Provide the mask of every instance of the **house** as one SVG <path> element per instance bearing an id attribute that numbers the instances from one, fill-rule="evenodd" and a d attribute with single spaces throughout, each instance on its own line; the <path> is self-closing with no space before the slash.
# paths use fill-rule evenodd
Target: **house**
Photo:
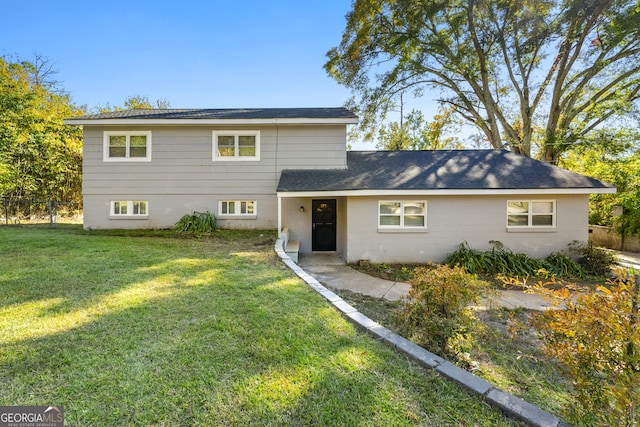
<path id="1" fill-rule="evenodd" d="M 465 240 L 474 248 L 489 248 L 492 240 L 500 241 L 513 250 L 541 258 L 575 240 L 587 241 L 589 193 L 614 193 L 615 186 L 507 151 L 481 150 L 357 152 L 346 151 L 347 125 L 358 123 L 355 115 L 343 108 L 277 109 L 172 110 L 135 110 L 85 116 L 66 120 L 67 124 L 84 126 L 83 171 L 84 228 L 170 228 L 183 214 L 207 210 L 216 214 L 220 227 L 286 230 L 287 237 L 298 242 L 300 252 L 335 251 L 349 262 L 365 259 L 375 262 L 410 262 L 441 261 Z"/>

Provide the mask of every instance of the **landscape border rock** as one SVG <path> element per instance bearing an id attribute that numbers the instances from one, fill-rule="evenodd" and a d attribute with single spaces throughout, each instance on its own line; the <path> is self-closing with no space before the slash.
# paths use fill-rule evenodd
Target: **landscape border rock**
<path id="1" fill-rule="evenodd" d="M 277 239 L 275 245 L 275 251 L 284 263 L 298 276 L 342 313 L 344 317 L 380 341 L 400 352 L 419 365 L 429 369 L 434 369 L 442 376 L 457 383 L 469 391 L 481 397 L 488 403 L 498 408 L 509 415 L 532 426 L 541 427 L 568 427 L 565 423 L 557 417 L 526 401 L 495 387 L 489 382 L 449 362 L 441 357 L 430 352 L 388 329 L 364 315 L 333 292 L 325 287 L 293 261 L 284 251 L 282 239 Z"/>

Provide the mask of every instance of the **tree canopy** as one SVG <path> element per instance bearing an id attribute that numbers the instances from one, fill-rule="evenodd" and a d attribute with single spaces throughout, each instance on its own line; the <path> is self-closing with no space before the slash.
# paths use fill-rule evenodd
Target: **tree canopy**
<path id="1" fill-rule="evenodd" d="M 133 95 L 134 96 L 127 97 L 124 102 L 124 106 L 112 106 L 108 103 L 103 106 L 100 105 L 95 108 L 99 113 L 103 113 L 115 111 L 120 111 L 136 109 L 165 109 L 170 107 L 170 102 L 166 99 L 159 99 L 152 103 L 147 96 Z"/>
<path id="2" fill-rule="evenodd" d="M 622 234 L 629 234 L 640 233 L 640 129 L 601 129 L 592 134 L 585 142 L 570 152 L 561 162 L 561 166 L 576 172 L 584 174 L 614 184 L 617 188 L 617 194 L 595 194 L 590 196 L 590 202 L 589 223 L 613 227 Z M 622 214 L 617 217 L 612 216 L 616 205 L 622 207 Z"/>
<path id="3" fill-rule="evenodd" d="M 53 63 L 37 54 L 34 61 L 13 60 L 0 56 L 0 196 L 15 199 L 50 199 L 60 202 L 81 202 L 82 133 L 81 129 L 64 125 L 63 119 L 84 113 L 82 109 L 75 107 L 71 102 L 69 96 L 62 91 L 53 77 Z"/>
<path id="4" fill-rule="evenodd" d="M 422 112 L 414 109 L 405 116 L 401 114 L 401 122 L 392 122 L 387 125 L 381 126 L 378 132 L 377 141 L 378 141 L 377 148 L 385 150 L 415 150 L 458 149 L 465 147 L 457 136 L 447 136 L 446 131 L 455 128 L 456 124 L 451 120 L 454 110 L 450 108 L 448 109 L 441 109 L 434 117 L 432 121 L 426 121 Z"/>
<path id="5" fill-rule="evenodd" d="M 354 93 L 351 105 L 361 116 L 361 126 L 371 138 L 400 94 L 410 90 L 419 97 L 426 89 L 435 89 L 439 94 L 438 102 L 455 108 L 456 114 L 479 129 L 485 140 L 495 148 L 509 148 L 526 156 L 538 155 L 542 160 L 556 162 L 562 154 L 600 127 L 633 111 L 637 104 L 640 88 L 640 6 L 633 0 L 355 0 L 340 44 L 329 51 L 325 68 L 330 75 Z"/>

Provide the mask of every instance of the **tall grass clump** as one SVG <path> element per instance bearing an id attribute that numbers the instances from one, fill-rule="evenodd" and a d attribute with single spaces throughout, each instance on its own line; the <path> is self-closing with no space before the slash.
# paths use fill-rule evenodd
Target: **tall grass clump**
<path id="1" fill-rule="evenodd" d="M 191 214 L 186 214 L 175 224 L 174 229 L 180 233 L 190 233 L 198 236 L 201 235 L 211 233 L 215 231 L 217 224 L 216 216 L 207 211 L 205 212 L 194 212 Z"/>
<path id="2" fill-rule="evenodd" d="M 492 248 L 487 251 L 481 251 L 470 248 L 467 242 L 463 242 L 456 251 L 449 255 L 444 264 L 451 266 L 459 266 L 465 269 L 469 274 L 482 274 L 521 277 L 537 276 L 541 271 L 560 277 L 571 278 L 582 278 L 591 272 L 578 263 L 568 254 L 564 252 L 554 252 L 544 259 L 534 259 L 523 253 L 515 253 L 498 241 L 490 241 Z"/>

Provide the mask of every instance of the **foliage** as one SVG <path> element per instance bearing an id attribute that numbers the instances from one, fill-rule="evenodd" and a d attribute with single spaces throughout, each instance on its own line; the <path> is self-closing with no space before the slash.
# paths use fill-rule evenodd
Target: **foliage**
<path id="1" fill-rule="evenodd" d="M 445 136 L 445 132 L 453 125 L 452 118 L 454 110 L 450 108 L 445 110 L 443 109 L 435 116 L 433 121 L 426 122 L 422 113 L 417 110 L 412 110 L 400 123 L 394 122 L 380 128 L 378 132 L 378 148 L 384 150 L 427 150 L 450 149 L 460 149 L 464 147 L 457 136 Z"/>
<path id="2" fill-rule="evenodd" d="M 128 238 L 112 236 L 113 230 L 83 231 L 79 225 L 51 230 L 28 227 L 0 227 L 0 254 L 10 254 L 11 262 L 0 262 L 0 403 L 31 405 L 54 402 L 65 407 L 66 426 L 358 426 L 463 425 L 496 426 L 520 425 L 431 370 L 427 371 L 358 330 L 285 267 L 273 251 L 274 230 L 217 230 L 215 238 L 190 239 L 162 238 L 157 230 L 119 231 Z"/>
<path id="3" fill-rule="evenodd" d="M 520 277 L 535 276 L 542 272 L 553 274 L 562 277 L 584 277 L 585 271 L 569 255 L 559 252 L 554 252 L 544 259 L 540 260 L 532 258 L 522 253 L 514 253 L 499 241 L 491 241 L 492 249 L 488 251 L 482 251 L 471 249 L 467 242 L 463 242 L 458 249 L 447 257 L 445 263 L 450 266 L 460 266 L 472 274 L 487 274 Z"/>
<path id="4" fill-rule="evenodd" d="M 591 242 L 586 243 L 575 241 L 569 245 L 570 251 L 578 255 L 578 262 L 587 273 L 591 275 L 603 277 L 609 275 L 613 266 L 616 264 L 616 258 L 612 253 L 596 246 Z"/>
<path id="5" fill-rule="evenodd" d="M 135 95 L 125 99 L 124 106 L 112 106 L 108 103 L 105 105 L 100 105 L 96 107 L 97 113 L 104 113 L 136 109 L 166 109 L 170 107 L 170 102 L 166 99 L 159 99 L 152 103 L 147 96 Z"/>
<path id="6" fill-rule="evenodd" d="M 638 425 L 640 420 L 640 332 L 638 310 L 639 299 L 637 278 L 624 273 L 621 277 L 607 286 L 599 286 L 596 290 L 567 285 L 557 290 L 550 289 L 543 283 L 536 284 L 529 290 L 554 299 L 555 304 L 563 303 L 566 309 L 544 311 L 534 322 L 544 340 L 546 353 L 560 362 L 574 386 L 574 398 L 567 410 L 567 420 L 578 425 L 599 425 L 622 426 Z"/>
<path id="7" fill-rule="evenodd" d="M 411 288 L 404 302 L 403 307 L 398 317 L 399 327 L 404 336 L 429 350 L 446 357 L 464 359 L 474 343 L 473 333 L 480 326 L 469 306 L 478 302 L 488 290 L 489 284 L 477 279 L 475 275 L 467 274 L 462 267 L 451 267 L 444 265 L 430 265 L 415 269 Z"/>
<path id="8" fill-rule="evenodd" d="M 536 331 L 530 325 L 531 311 L 520 308 L 513 310 L 502 308 L 474 310 L 482 324 L 482 328 L 477 334 L 470 358 L 477 362 L 472 365 L 473 372 L 490 382 L 495 386 L 559 416 L 562 408 L 570 397 L 571 384 L 563 376 L 556 361 L 547 358 L 542 349 L 542 341 L 538 340 Z M 402 303 L 364 295 L 343 290 L 336 290 L 340 296 L 366 316 L 398 333 L 396 319 Z M 460 365 L 469 368 L 469 362 L 460 360 Z"/>
<path id="9" fill-rule="evenodd" d="M 215 231 L 217 224 L 217 220 L 214 214 L 207 211 L 205 212 L 198 212 L 194 211 L 193 213 L 184 215 L 175 225 L 175 230 L 180 233 L 191 233 L 195 235 L 201 235 L 211 233 Z"/>
<path id="10" fill-rule="evenodd" d="M 82 131 L 78 128 L 64 125 L 63 119 L 82 114 L 82 110 L 72 105 L 69 96 L 60 90 L 57 83 L 51 77 L 55 72 L 48 60 L 36 55 L 34 62 L 0 57 L 0 195 L 10 199 L 50 199 L 60 202 L 81 202 Z"/>
<path id="11" fill-rule="evenodd" d="M 640 233 L 640 166 L 640 132 L 633 129 L 622 128 L 614 130 L 610 129 L 602 129 L 598 131 L 594 138 L 587 140 L 582 144 L 574 149 L 562 162 L 562 166 L 573 171 L 593 177 L 614 185 L 618 188 L 616 194 L 595 194 L 590 196 L 590 205 L 589 220 L 591 224 L 613 227 L 616 231 L 627 235 Z M 621 217 L 613 217 L 614 206 L 620 206 L 624 209 Z"/>
<path id="12" fill-rule="evenodd" d="M 354 95 L 349 105 L 361 116 L 361 127 L 372 138 L 376 126 L 392 109 L 400 94 L 411 90 L 418 97 L 428 88 L 441 92 L 440 103 L 452 107 L 461 118 L 477 128 L 492 147 L 500 149 L 506 146 L 527 156 L 535 154 L 536 145 L 543 160 L 555 162 L 561 154 L 602 125 L 627 114 L 635 108 L 640 88 L 640 11 L 635 0 L 507 0 L 498 2 L 486 0 L 421 1 L 409 0 L 355 0 L 349 13 L 341 42 L 327 53 L 326 71 L 340 84 L 350 89 Z"/>

